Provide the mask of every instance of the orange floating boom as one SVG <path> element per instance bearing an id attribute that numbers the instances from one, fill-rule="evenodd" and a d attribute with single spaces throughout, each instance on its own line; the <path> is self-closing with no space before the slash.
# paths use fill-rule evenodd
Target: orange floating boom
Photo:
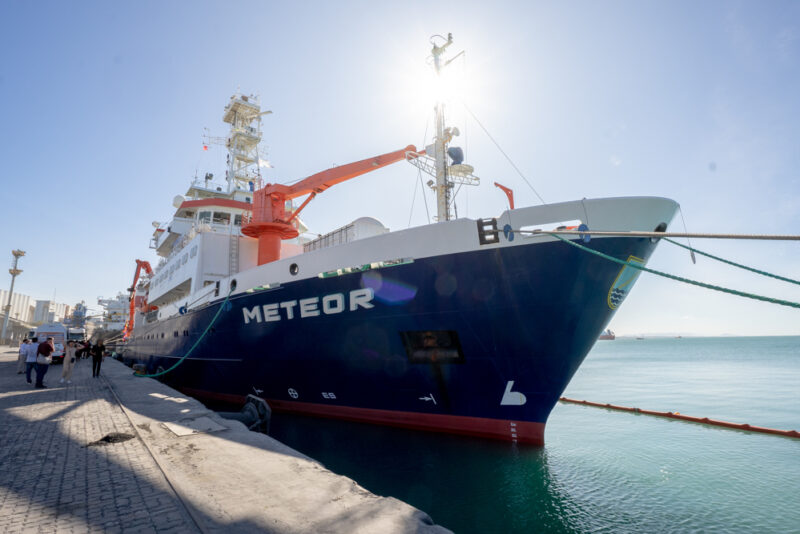
<path id="1" fill-rule="evenodd" d="M 682 420 L 726 428 L 778 435 L 794 438 L 800 438 L 800 432 L 793 430 L 785 430 L 754 426 L 744 423 L 741 424 L 711 419 L 706 417 L 702 418 L 684 415 L 677 412 L 662 412 L 622 406 L 592 402 L 584 400 L 578 400 L 562 397 L 558 400 L 564 402 L 628 412 Z"/>

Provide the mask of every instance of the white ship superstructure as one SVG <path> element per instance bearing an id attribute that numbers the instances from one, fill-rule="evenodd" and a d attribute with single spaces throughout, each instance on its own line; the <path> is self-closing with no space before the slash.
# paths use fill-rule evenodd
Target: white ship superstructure
<path id="1" fill-rule="evenodd" d="M 127 296 L 119 292 L 115 298 L 98 298 L 98 303 L 103 309 L 103 315 L 100 321 L 95 321 L 93 327 L 102 329 L 110 332 L 121 331 L 124 327 L 128 319 L 128 313 L 129 301 Z"/>
<path id="2" fill-rule="evenodd" d="M 172 200 L 176 211 L 171 221 L 164 223 L 155 222 L 151 245 L 161 259 L 150 276 L 145 277 L 137 291 L 138 295 L 146 294 L 146 298 L 135 308 L 150 320 L 169 316 L 206 301 L 209 295 L 213 293 L 218 281 L 255 266 L 257 262 L 257 240 L 242 234 L 242 225 L 250 219 L 254 192 L 261 186 L 260 166 L 265 163 L 258 151 L 262 135 L 261 119 L 271 111 L 261 111 L 258 96 L 238 94 L 232 96 L 223 113 L 223 121 L 231 125 L 228 137 L 218 141 L 227 147 L 227 168 L 224 181 L 218 182 L 211 172 L 191 183 L 185 195 L 178 195 Z M 302 253 L 302 238 L 281 244 L 281 257 Z M 302 233 L 306 230 L 299 219 L 295 219 L 294 227 Z"/>

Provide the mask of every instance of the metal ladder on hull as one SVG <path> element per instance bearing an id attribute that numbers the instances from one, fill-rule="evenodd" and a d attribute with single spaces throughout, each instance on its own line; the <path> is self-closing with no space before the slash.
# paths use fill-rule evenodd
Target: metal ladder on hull
<path id="1" fill-rule="evenodd" d="M 231 233 L 229 237 L 229 277 L 239 272 L 239 244 L 240 236 L 236 233 Z"/>

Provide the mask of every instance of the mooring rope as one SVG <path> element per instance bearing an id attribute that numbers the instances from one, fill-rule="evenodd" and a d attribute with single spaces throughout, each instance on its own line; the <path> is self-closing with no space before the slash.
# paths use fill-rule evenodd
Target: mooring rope
<path id="1" fill-rule="evenodd" d="M 572 230 L 515 230 L 513 231 L 531 236 L 543 235 L 542 236 L 559 234 L 566 235 L 578 235 L 582 237 L 585 235 L 609 237 L 633 237 L 666 238 L 671 237 L 694 238 L 723 239 L 758 240 L 775 240 L 800 241 L 800 235 L 762 234 L 727 234 L 675 232 L 621 231 Z"/>
<path id="2" fill-rule="evenodd" d="M 800 285 L 800 281 L 773 274 L 768 272 L 756 269 L 721 258 L 680 243 L 668 238 L 664 238 L 665 241 L 696 253 L 724 263 L 730 265 L 746 270 L 759 274 L 795 284 Z"/>
<path id="3" fill-rule="evenodd" d="M 182 358 L 180 358 L 171 368 L 152 374 L 141 374 L 137 372 L 134 372 L 134 376 L 143 377 L 149 377 L 151 378 L 161 376 L 173 370 L 186 360 L 186 359 L 195 349 L 204 338 L 216 321 L 228 302 L 233 290 L 231 289 L 218 310 L 202 334 Z"/>
<path id="4" fill-rule="evenodd" d="M 570 240 L 558 234 L 563 232 L 546 232 L 547 234 L 552 235 L 558 239 L 575 247 L 621 265 L 628 266 L 643 271 L 677 281 L 697 286 L 738 296 L 771 303 L 796 308 L 800 308 L 800 303 L 763 296 L 701 282 L 694 280 L 677 276 L 613 257 Z M 597 232 L 591 232 L 593 236 Z"/>

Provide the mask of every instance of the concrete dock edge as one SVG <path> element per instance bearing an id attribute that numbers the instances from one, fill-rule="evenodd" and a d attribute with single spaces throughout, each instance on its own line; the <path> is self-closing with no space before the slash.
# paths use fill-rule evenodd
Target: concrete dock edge
<path id="1" fill-rule="evenodd" d="M 44 398 L 66 405 L 60 425 L 38 426 L 40 432 L 63 432 L 63 420 L 71 420 L 73 428 L 78 421 L 67 412 L 79 397 L 85 407 L 93 396 L 105 396 L 109 404 L 117 404 L 127 421 L 118 420 L 111 428 L 131 431 L 148 452 L 126 454 L 152 457 L 136 459 L 136 466 L 155 462 L 170 488 L 157 490 L 164 493 L 164 502 L 173 491 L 186 511 L 164 514 L 172 519 L 162 529 L 149 510 L 146 501 L 136 501 L 142 510 L 126 510 L 126 517 L 137 517 L 142 531 L 176 532 L 361 533 L 442 533 L 450 531 L 434 524 L 427 514 L 397 499 L 373 495 L 349 478 L 332 473 L 319 463 L 266 435 L 249 431 L 241 422 L 224 419 L 198 402 L 153 379 L 134 376 L 131 368 L 107 357 L 99 379 L 91 379 L 88 360 L 79 362 L 72 385 L 59 385 L 60 366 L 52 366 L 45 380 L 50 389 L 35 390 L 25 383 L 24 375 L 16 375 L 16 349 L 8 348 L 0 352 L 0 412 L 13 412 L 1 422 L 24 425 L 24 414 L 44 407 L 27 408 L 22 403 Z M 42 526 L 28 508 L 22 515 L 26 500 L 33 501 L 37 491 L 27 492 L 18 479 L 1 477 L 0 497 L 12 496 L 15 508 L 7 510 L 1 506 L 0 526 L 7 532 Z M 60 501 L 79 502 L 83 497 L 70 495 L 70 488 L 59 488 L 57 502 L 45 501 L 39 512 L 47 531 L 59 532 L 59 517 L 69 517 L 69 530 L 80 529 L 80 519 L 87 520 L 86 531 L 106 531 L 111 522 L 85 514 L 59 515 Z M 21 463 L 31 461 L 25 454 L 24 434 L 22 430 L 14 443 L 16 453 L 0 457 L 0 466 L 5 470 L 26 469 Z M 108 517 L 114 516 L 108 508 L 131 504 L 128 496 L 120 503 L 113 499 L 103 501 Z M 86 432 L 86 438 L 69 436 L 72 441 L 100 439 L 96 432 Z M 113 455 L 114 448 L 127 445 L 112 443 L 105 446 L 106 455 Z M 86 461 L 88 470 L 98 460 L 90 456 Z M 54 471 L 51 475 L 55 484 L 63 475 Z M 126 525 L 122 522 L 118 531 L 126 531 Z M 91 417 L 103 417 L 95 411 Z"/>

